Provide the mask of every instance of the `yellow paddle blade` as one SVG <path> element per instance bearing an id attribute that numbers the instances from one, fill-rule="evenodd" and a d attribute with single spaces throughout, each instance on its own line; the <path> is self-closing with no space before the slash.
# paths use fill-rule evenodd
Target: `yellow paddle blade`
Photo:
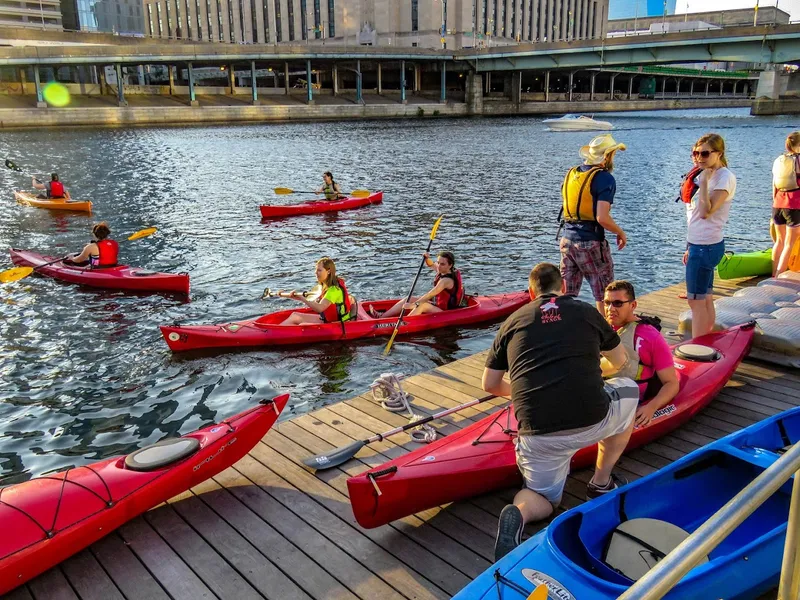
<path id="1" fill-rule="evenodd" d="M 347 196 L 351 197 L 360 198 L 365 198 L 371 195 L 373 193 L 368 190 L 364 189 L 358 189 L 360 190 L 355 190 L 347 194 Z"/>
<path id="2" fill-rule="evenodd" d="M 392 346 L 393 343 L 398 331 L 398 328 L 395 328 L 385 349 L 383 353 L 384 356 L 388 356 L 391 350 Z"/>
<path id="3" fill-rule="evenodd" d="M 548 589 L 545 584 L 541 584 L 536 587 L 528 597 L 527 600 L 548 600 Z"/>
<path id="4" fill-rule="evenodd" d="M 441 222 L 444 216 L 445 215 L 443 215 L 438 218 L 433 227 L 431 231 L 430 238 L 430 240 L 434 240 L 438 229 Z"/>
<path id="5" fill-rule="evenodd" d="M 294 190 L 289 188 L 281 187 L 276 187 L 278 188 L 274 188 L 274 193 L 278 195 L 286 195 L 293 194 Z"/>
<path id="6" fill-rule="evenodd" d="M 129 240 L 135 240 L 150 236 L 157 232 L 157 228 L 151 227 L 136 232 L 127 238 Z"/>
<path id="7" fill-rule="evenodd" d="M 11 283 L 25 278 L 33 272 L 33 268 L 25 266 L 27 267 L 16 267 L 0 272 L 0 283 Z"/>

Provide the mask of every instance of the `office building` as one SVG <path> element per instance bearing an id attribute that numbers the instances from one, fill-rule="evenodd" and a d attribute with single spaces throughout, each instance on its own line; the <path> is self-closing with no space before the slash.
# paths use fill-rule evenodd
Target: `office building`
<path id="1" fill-rule="evenodd" d="M 24 27 L 53 30 L 62 30 L 62 17 L 60 5 L 60 0 L 42 0 L 35 3 L 15 0 L 4 0 L 0 5 L 0 26 L 15 27 Z"/>
<path id="2" fill-rule="evenodd" d="M 61 6 L 64 29 L 69 30 L 117 33 L 123 35 L 141 35 L 145 34 L 143 12 L 143 6 L 141 0 L 63 0 Z"/>
<path id="3" fill-rule="evenodd" d="M 676 7 L 676 0 L 609 0 L 608 20 L 642 17 L 653 17 L 665 15 L 674 15 Z"/>

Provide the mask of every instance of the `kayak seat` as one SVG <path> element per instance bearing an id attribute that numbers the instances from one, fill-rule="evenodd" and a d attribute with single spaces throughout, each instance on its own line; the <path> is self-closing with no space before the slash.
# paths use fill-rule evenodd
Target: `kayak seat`
<path id="1" fill-rule="evenodd" d="M 699 344 L 687 343 L 676 346 L 673 352 L 674 355 L 681 359 L 699 362 L 715 362 L 721 358 L 720 353 L 712 347 Z"/>
<path id="2" fill-rule="evenodd" d="M 650 518 L 636 518 L 621 523 L 611 532 L 603 557 L 603 562 L 616 571 L 632 581 L 640 579 L 678 545 L 686 539 L 690 534 L 681 528 L 669 522 Z M 700 562 L 709 562 L 706 555 Z"/>
<path id="3" fill-rule="evenodd" d="M 125 459 L 125 467 L 131 470 L 144 472 L 156 470 L 184 459 L 200 450 L 200 444 L 197 439 L 189 437 L 176 438 L 166 439 L 138 450 L 128 455 Z"/>

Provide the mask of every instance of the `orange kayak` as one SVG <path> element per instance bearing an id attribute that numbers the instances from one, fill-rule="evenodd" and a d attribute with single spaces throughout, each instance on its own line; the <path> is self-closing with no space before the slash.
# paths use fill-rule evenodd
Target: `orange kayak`
<path id="1" fill-rule="evenodd" d="M 70 196 L 68 191 L 65 198 L 53 199 L 39 198 L 35 195 L 31 193 L 22 191 L 15 191 L 14 195 L 17 202 L 24 205 L 55 210 L 62 210 L 86 212 L 91 212 L 92 206 L 92 201 L 73 201 Z"/>

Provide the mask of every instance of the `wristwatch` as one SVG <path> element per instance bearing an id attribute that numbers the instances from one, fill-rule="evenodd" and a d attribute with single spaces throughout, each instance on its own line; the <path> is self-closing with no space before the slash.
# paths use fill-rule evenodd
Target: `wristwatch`
<path id="1" fill-rule="evenodd" d="M 415 303 L 414 301 L 414 306 L 417 307 L 419 307 L 419 303 L 417 300 Z"/>

